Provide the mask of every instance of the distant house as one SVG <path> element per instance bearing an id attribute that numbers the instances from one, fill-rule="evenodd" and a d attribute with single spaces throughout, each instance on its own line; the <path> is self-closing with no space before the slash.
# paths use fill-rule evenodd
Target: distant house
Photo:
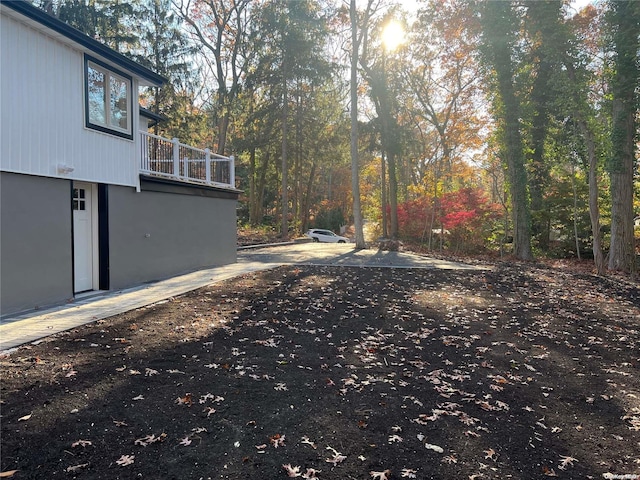
<path id="1" fill-rule="evenodd" d="M 236 207 L 239 191 L 235 189 L 233 158 L 223 157 L 148 133 L 149 124 L 162 119 L 138 106 L 138 89 L 142 86 L 160 86 L 166 79 L 23 1 L 0 1 L 0 314 L 5 315 L 69 301 L 83 292 L 124 288 L 211 266 L 236 262 Z"/>

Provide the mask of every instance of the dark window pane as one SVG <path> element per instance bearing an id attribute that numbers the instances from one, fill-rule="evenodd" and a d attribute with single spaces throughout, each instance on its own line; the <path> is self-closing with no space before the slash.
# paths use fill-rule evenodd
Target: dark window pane
<path id="1" fill-rule="evenodd" d="M 128 129 L 128 117 L 127 113 L 128 108 L 127 101 L 127 82 L 114 77 L 110 77 L 110 105 L 111 117 L 110 122 L 112 126 Z"/>
<path id="2" fill-rule="evenodd" d="M 87 74 L 88 78 L 89 118 L 90 122 L 95 124 L 106 125 L 105 87 L 105 74 L 89 66 Z"/>

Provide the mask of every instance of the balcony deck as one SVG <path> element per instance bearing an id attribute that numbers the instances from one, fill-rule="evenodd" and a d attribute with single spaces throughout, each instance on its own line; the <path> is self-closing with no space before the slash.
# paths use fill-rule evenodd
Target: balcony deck
<path id="1" fill-rule="evenodd" d="M 141 130 L 141 156 L 140 173 L 147 175 L 221 188 L 235 189 L 235 171 L 234 156 L 227 157 L 213 153 L 208 149 L 201 149 L 180 143 L 177 138 L 171 139 L 158 136 Z"/>

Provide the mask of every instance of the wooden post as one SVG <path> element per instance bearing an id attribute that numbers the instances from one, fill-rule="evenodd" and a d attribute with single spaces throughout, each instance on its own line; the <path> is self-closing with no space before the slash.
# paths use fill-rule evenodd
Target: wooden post
<path id="1" fill-rule="evenodd" d="M 206 182 L 207 184 L 211 184 L 211 162 L 210 149 L 206 147 L 205 152 L 205 176 Z"/>
<path id="2" fill-rule="evenodd" d="M 172 140 L 173 148 L 173 172 L 174 176 L 179 177 L 180 175 L 180 169 L 179 146 L 179 139 L 174 137 Z"/>

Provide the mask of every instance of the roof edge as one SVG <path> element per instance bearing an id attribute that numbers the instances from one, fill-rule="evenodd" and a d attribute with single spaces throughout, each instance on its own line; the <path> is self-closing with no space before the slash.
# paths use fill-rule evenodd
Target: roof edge
<path id="1" fill-rule="evenodd" d="M 154 112 L 148 109 L 141 106 L 139 108 L 140 115 L 152 120 L 154 120 L 157 122 L 166 121 L 167 117 L 161 114 L 157 114 Z"/>
<path id="2" fill-rule="evenodd" d="M 64 36 L 103 58 L 150 82 L 155 85 L 159 86 L 167 82 L 166 78 L 149 69 L 101 43 L 73 27 L 48 14 L 44 11 L 32 5 L 25 0 L 0 0 L 0 4 Z"/>

